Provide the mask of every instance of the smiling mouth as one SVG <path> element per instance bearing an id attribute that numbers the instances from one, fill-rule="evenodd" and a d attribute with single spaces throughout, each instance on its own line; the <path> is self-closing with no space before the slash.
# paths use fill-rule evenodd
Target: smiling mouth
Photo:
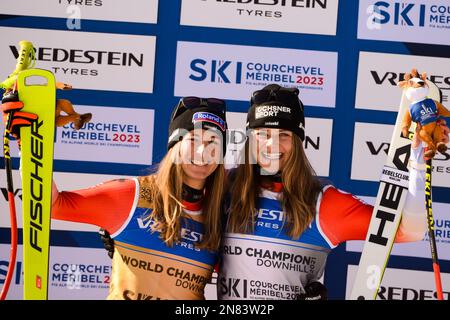
<path id="1" fill-rule="evenodd" d="M 262 155 L 266 158 L 270 160 L 279 160 L 281 158 L 282 154 L 280 153 L 269 153 L 263 152 Z"/>
<path id="2" fill-rule="evenodd" d="M 191 164 L 192 164 L 199 167 L 204 167 L 208 165 L 208 163 L 204 162 L 195 162 L 192 160 L 191 159 Z"/>

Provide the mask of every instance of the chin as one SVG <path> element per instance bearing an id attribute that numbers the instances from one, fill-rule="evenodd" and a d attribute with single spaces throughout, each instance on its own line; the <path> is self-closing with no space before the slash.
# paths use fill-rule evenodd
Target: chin
<path id="1" fill-rule="evenodd" d="M 213 167 L 208 165 L 208 166 L 201 167 L 194 165 L 190 165 L 187 173 L 188 176 L 194 179 L 205 179 L 210 175 L 213 173 L 214 169 Z"/>
<path id="2" fill-rule="evenodd" d="M 273 162 L 273 161 L 269 163 L 264 163 L 262 166 L 261 163 L 258 163 L 261 169 L 262 169 L 269 175 L 273 175 L 277 173 L 281 170 L 281 164 L 277 161 L 278 162 Z"/>

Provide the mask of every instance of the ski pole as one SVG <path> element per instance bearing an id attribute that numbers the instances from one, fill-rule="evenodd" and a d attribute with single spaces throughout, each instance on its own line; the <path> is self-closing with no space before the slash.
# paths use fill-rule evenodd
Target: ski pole
<path id="1" fill-rule="evenodd" d="M 10 212 L 11 230 L 11 244 L 9 264 L 7 273 L 4 284 L 0 296 L 0 300 L 5 300 L 6 298 L 14 271 L 16 261 L 18 238 L 17 222 L 14 196 L 14 192 L 12 174 L 12 168 L 10 154 L 9 141 L 11 124 L 13 116 L 13 112 L 9 112 L 7 119 L 7 124 L 4 133 L 4 155 L 5 165 L 7 180 L 7 184 L 8 200 Z"/>
<path id="2" fill-rule="evenodd" d="M 17 222 L 12 173 L 12 164 L 10 154 L 10 139 L 14 115 L 14 107 L 11 107 L 10 111 L 8 112 L 4 134 L 4 157 L 7 180 L 8 201 L 10 212 L 11 234 L 10 257 L 7 273 L 3 287 L 0 293 L 0 300 L 5 300 L 8 292 L 15 267 L 17 254 L 18 236 Z M 35 56 L 34 49 L 31 42 L 23 40 L 19 42 L 20 47 L 15 70 L 9 75 L 7 79 L 0 84 L 0 88 L 5 89 L 5 93 L 3 96 L 2 103 L 6 103 L 13 104 L 18 103 L 16 81 L 18 73 L 33 65 L 35 61 Z M 18 106 L 19 110 L 22 107 Z"/>
<path id="3" fill-rule="evenodd" d="M 438 300 L 443 300 L 443 292 L 440 271 L 437 249 L 434 230 L 435 226 L 432 210 L 432 194 L 431 190 L 432 164 L 432 158 L 425 158 L 426 162 L 426 171 L 425 194 L 425 204 L 427 212 L 428 235 L 431 249 L 431 255 L 433 264 L 433 268 L 435 280 L 437 295 Z"/>

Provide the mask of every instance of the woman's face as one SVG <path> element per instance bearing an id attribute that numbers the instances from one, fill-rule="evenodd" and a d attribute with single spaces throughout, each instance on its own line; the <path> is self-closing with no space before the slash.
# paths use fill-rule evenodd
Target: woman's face
<path id="1" fill-rule="evenodd" d="M 213 130 L 195 129 L 186 134 L 181 142 L 180 153 L 182 161 L 181 165 L 183 170 L 183 182 L 194 188 L 199 189 L 203 188 L 207 177 L 212 174 L 217 167 L 221 160 L 222 146 L 221 136 L 220 136 Z"/>
<path id="2" fill-rule="evenodd" d="M 293 139 L 291 131 L 280 129 L 259 128 L 252 131 L 252 139 L 250 139 L 250 147 L 258 165 L 268 174 L 275 174 L 280 171 L 282 171 L 292 148 Z"/>

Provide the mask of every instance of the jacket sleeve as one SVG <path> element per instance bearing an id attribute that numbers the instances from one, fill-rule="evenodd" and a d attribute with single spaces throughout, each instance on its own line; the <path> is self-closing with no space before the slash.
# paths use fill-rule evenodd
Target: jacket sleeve
<path id="1" fill-rule="evenodd" d="M 365 240 L 368 230 L 373 210 L 373 206 L 370 205 L 350 194 L 337 189 L 331 186 L 324 187 L 322 197 L 318 203 L 318 210 L 319 214 L 318 222 L 323 234 L 331 245 L 335 246 L 343 242 L 350 240 Z M 419 164 L 410 168 L 410 176 L 407 196 L 395 242 L 405 242 L 422 240 L 427 229 L 426 221 L 425 202 L 425 171 L 420 167 L 420 159 L 423 158 L 423 148 L 416 149 L 412 149 L 411 157 L 413 161 Z"/>
<path id="2" fill-rule="evenodd" d="M 414 165 L 410 168 L 410 179 L 407 197 L 403 211 L 402 218 L 397 234 L 396 242 L 406 242 L 422 240 L 427 230 L 427 215 L 425 207 L 425 192 L 426 180 L 424 158 L 423 156 L 424 150 L 421 146 L 419 148 L 411 150 L 411 161 Z"/>
<path id="3" fill-rule="evenodd" d="M 139 190 L 137 179 L 119 179 L 102 183 L 93 187 L 85 189 L 73 191 L 65 191 L 59 192 L 54 182 L 52 188 L 52 218 L 55 219 L 96 225 L 107 230 L 110 234 L 114 234 L 126 223 L 133 213 L 136 207 L 138 198 Z"/>

